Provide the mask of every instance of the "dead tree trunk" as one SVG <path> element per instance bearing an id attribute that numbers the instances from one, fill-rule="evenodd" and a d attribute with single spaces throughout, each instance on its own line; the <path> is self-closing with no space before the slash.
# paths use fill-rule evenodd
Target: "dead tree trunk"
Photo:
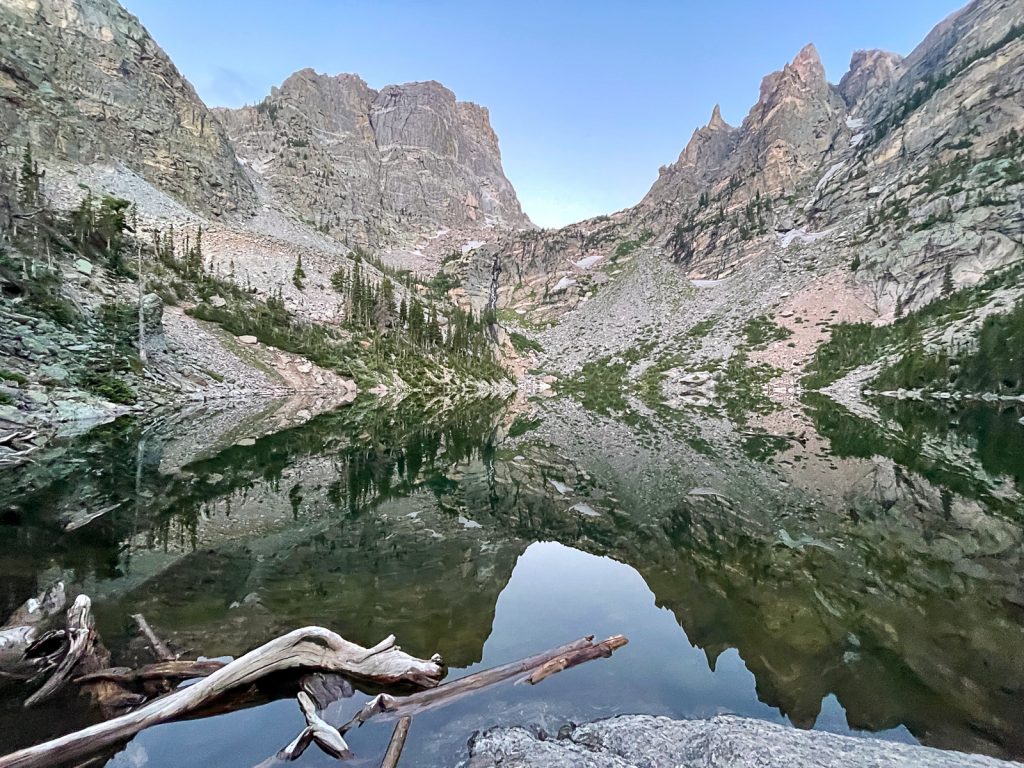
<path id="1" fill-rule="evenodd" d="M 439 655 L 425 661 L 401 652 L 392 636 L 370 649 L 352 643 L 322 627 L 306 627 L 279 637 L 235 660 L 194 685 L 179 689 L 132 712 L 42 744 L 0 758 L 0 768 L 41 768 L 80 760 L 106 748 L 127 740 L 143 729 L 183 717 L 205 707 L 226 694 L 249 686 L 271 673 L 294 669 L 324 670 L 383 685 L 404 683 L 425 687 L 436 686 L 445 673 Z"/>

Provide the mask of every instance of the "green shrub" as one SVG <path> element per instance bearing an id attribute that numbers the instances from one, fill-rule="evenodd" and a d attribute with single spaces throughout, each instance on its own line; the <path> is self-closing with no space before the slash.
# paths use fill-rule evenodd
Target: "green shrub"
<path id="1" fill-rule="evenodd" d="M 509 337 L 514 347 L 521 355 L 531 351 L 542 352 L 543 348 L 541 344 L 534 340 L 518 332 L 510 331 Z"/>
<path id="2" fill-rule="evenodd" d="M 128 405 L 136 403 L 136 395 L 133 389 L 124 381 L 110 374 L 95 372 L 89 372 L 84 375 L 79 382 L 83 389 L 110 402 Z"/>
<path id="3" fill-rule="evenodd" d="M 742 328 L 748 344 L 754 347 L 765 346 L 775 341 L 783 340 L 792 336 L 792 331 L 779 325 L 766 315 L 762 315 L 749 319 Z"/>

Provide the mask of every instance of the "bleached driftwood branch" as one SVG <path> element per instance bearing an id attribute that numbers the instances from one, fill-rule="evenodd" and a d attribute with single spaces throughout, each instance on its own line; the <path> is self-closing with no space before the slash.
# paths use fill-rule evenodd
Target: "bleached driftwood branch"
<path id="1" fill-rule="evenodd" d="M 593 643 L 593 637 L 589 636 L 560 647 L 521 660 L 478 672 L 434 688 L 417 692 L 400 698 L 381 693 L 372 699 L 347 723 L 339 729 L 344 735 L 351 727 L 360 725 L 373 717 L 411 715 L 445 705 L 485 688 L 513 679 L 526 683 L 535 684 L 558 672 L 596 658 L 610 657 L 615 650 L 627 644 L 629 639 L 621 635 L 616 635 L 597 643 Z"/>
<path id="2" fill-rule="evenodd" d="M 425 687 L 436 686 L 445 673 L 439 656 L 427 661 L 410 656 L 397 647 L 393 636 L 370 649 L 351 643 L 330 630 L 319 627 L 307 627 L 285 634 L 244 655 L 191 686 L 179 689 L 134 711 L 39 745 L 21 750 L 0 758 L 0 768 L 38 768 L 77 761 L 128 739 L 148 727 L 180 718 L 202 709 L 226 694 L 251 685 L 265 676 L 279 671 L 306 669 L 341 673 L 349 677 L 382 685 L 404 684 Z"/>

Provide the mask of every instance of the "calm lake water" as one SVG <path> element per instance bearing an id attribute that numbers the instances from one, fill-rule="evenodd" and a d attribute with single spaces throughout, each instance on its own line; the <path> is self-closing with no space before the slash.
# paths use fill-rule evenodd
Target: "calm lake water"
<path id="1" fill-rule="evenodd" d="M 631 642 L 611 659 L 594 661 L 533 686 L 503 686 L 414 719 L 403 765 L 455 765 L 475 729 L 526 723 L 555 732 L 563 723 L 633 712 L 700 718 L 726 712 L 814 728 L 1024 759 L 1024 505 L 1024 430 L 1019 409 L 983 405 L 949 412 L 925 404 L 880 403 L 874 420 L 862 419 L 822 399 L 809 398 L 794 418 L 796 439 L 756 435 L 756 424 L 726 440 L 714 418 L 697 413 L 669 425 L 629 425 L 558 398 L 512 414 L 501 402 L 444 409 L 418 402 L 387 411 L 360 404 L 294 424 L 301 403 L 270 403 L 235 411 L 183 413 L 155 421 L 122 420 L 65 442 L 34 464 L 0 476 L 0 613 L 4 616 L 56 578 L 93 598 L 100 633 L 118 664 L 147 660 L 129 615 L 140 611 L 168 642 L 197 656 L 236 656 L 297 625 L 320 624 L 368 647 L 393 632 L 404 649 L 423 658 L 440 651 L 454 678 L 588 635 L 626 634 Z M 304 725 L 294 699 L 282 699 L 221 716 L 150 728 L 109 759 L 110 766 L 255 766 L 289 742 Z M 86 705 L 68 698 L 25 712 L 22 688 L 0 688 L 0 752 L 73 730 L 97 717 Z M 378 765 L 393 724 L 372 722 L 349 734 L 357 765 Z M 336 723 L 347 718 L 370 694 L 360 691 L 328 709 Z M 300 765 L 336 764 L 311 747 Z M 83 525 L 90 513 L 115 507 Z"/>

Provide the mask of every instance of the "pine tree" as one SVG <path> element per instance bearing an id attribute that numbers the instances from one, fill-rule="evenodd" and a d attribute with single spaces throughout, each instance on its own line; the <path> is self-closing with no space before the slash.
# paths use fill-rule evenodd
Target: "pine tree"
<path id="1" fill-rule="evenodd" d="M 20 203 L 25 211 L 30 211 L 38 206 L 40 202 L 40 190 L 43 173 L 39 171 L 38 164 L 33 158 L 30 145 L 26 144 L 21 167 L 19 185 Z"/>
<path id="2" fill-rule="evenodd" d="M 304 290 L 303 280 L 306 276 L 302 266 L 301 252 L 298 256 L 296 264 L 293 272 L 292 281 L 295 287 L 299 290 Z"/>
<path id="3" fill-rule="evenodd" d="M 951 296 L 954 291 L 954 285 L 952 275 L 951 265 L 948 263 L 944 265 L 941 294 L 945 299 Z"/>

